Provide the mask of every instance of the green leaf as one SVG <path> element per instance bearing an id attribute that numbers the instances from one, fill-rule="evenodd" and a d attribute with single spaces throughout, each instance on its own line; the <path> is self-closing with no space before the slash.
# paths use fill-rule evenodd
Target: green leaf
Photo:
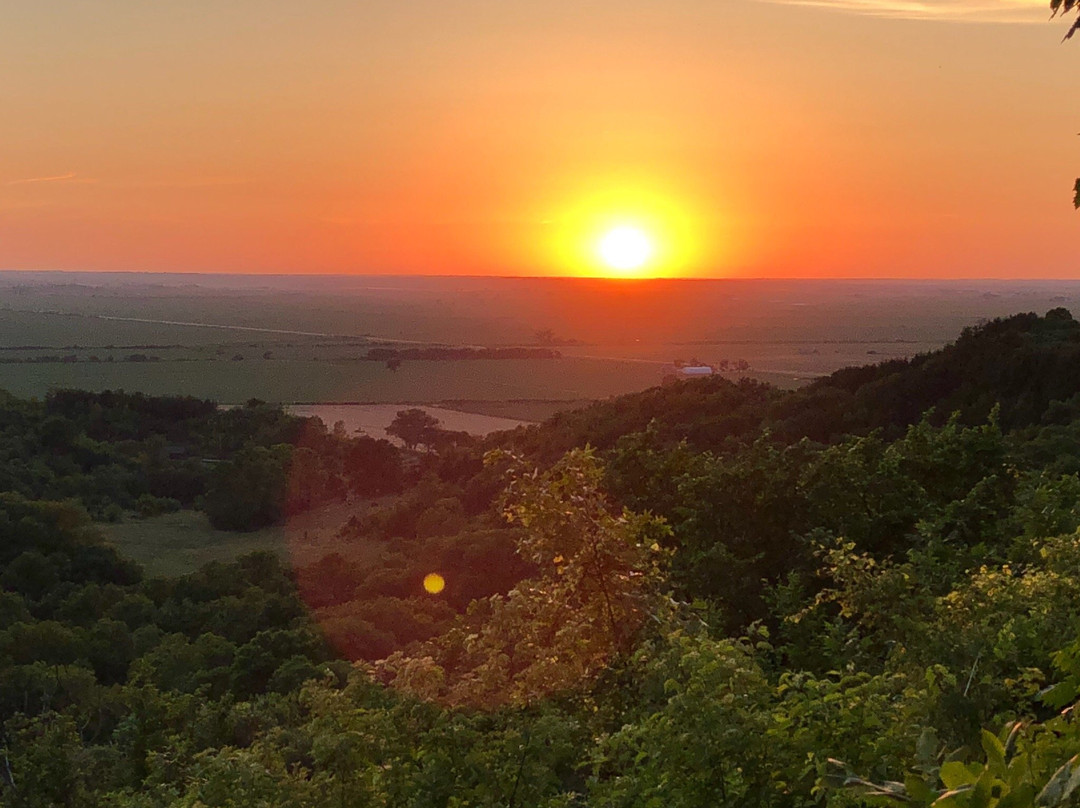
<path id="1" fill-rule="evenodd" d="M 987 767 L 988 771 L 992 771 L 1000 777 L 1004 777 L 1006 772 L 1005 750 L 1004 746 L 996 736 L 984 729 L 981 734 L 981 740 L 982 746 L 987 758 Z"/>
<path id="2" fill-rule="evenodd" d="M 1024 783 L 1008 792 L 998 803 L 996 808 L 1030 808 L 1034 805 L 1035 789 L 1031 783 Z"/>
<path id="3" fill-rule="evenodd" d="M 933 728 L 927 727 L 922 730 L 916 744 L 916 756 L 918 761 L 922 763 L 932 763 L 936 758 L 940 744 L 939 740 Z"/>
<path id="4" fill-rule="evenodd" d="M 936 791 L 929 786 L 922 778 L 914 774 L 910 774 L 905 777 L 904 783 L 906 790 L 911 799 L 917 803 L 924 805 L 928 805 L 936 799 L 938 795 Z"/>
<path id="5" fill-rule="evenodd" d="M 968 808 L 989 808 L 992 796 L 992 788 L 996 779 L 988 767 L 979 778 L 974 787 L 968 801 Z"/>
<path id="6" fill-rule="evenodd" d="M 965 786 L 973 785 L 977 781 L 978 775 L 974 774 L 961 761 L 949 761 L 942 765 L 939 776 L 948 790 L 955 790 Z"/>
<path id="7" fill-rule="evenodd" d="M 1041 701 L 1051 707 L 1058 709 L 1063 707 L 1076 699 L 1077 695 L 1077 687 L 1074 677 L 1070 677 L 1064 681 L 1059 682 L 1043 690 L 1040 694 Z M 1078 189 L 1078 199 L 1080 199 L 1080 189 Z"/>

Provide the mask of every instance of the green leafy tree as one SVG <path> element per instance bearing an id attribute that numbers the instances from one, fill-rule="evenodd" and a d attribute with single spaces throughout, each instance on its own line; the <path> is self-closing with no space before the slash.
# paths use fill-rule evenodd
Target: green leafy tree
<path id="1" fill-rule="evenodd" d="M 504 703 L 525 703 L 549 693 L 576 688 L 596 677 L 615 656 L 629 652 L 644 621 L 659 611 L 664 555 L 659 542 L 666 539 L 668 527 L 655 517 L 614 510 L 601 488 L 603 467 L 591 450 L 573 450 L 548 471 L 538 471 L 512 455 L 493 454 L 488 461 L 509 463 L 509 482 L 502 503 L 505 518 L 520 527 L 517 553 L 538 571 L 536 576 L 519 582 L 509 593 L 475 603 L 465 622 L 411 654 L 396 653 L 378 665 L 377 672 L 385 679 L 406 690 L 452 703 L 493 706 Z"/>
<path id="2" fill-rule="evenodd" d="M 963 749 L 933 757 L 923 752 L 920 764 L 905 775 L 903 781 L 872 781 L 857 775 L 845 761 L 830 760 L 831 769 L 819 783 L 824 788 L 841 789 L 855 795 L 859 803 L 877 805 L 905 805 L 932 808 L 1056 808 L 1075 804 L 1080 784 L 1080 735 L 1074 722 L 1065 714 L 1026 726 L 1023 722 L 1008 722 L 998 734 L 983 729 L 975 751 Z M 931 746 L 937 740 L 930 731 L 920 739 L 920 746 Z"/>
<path id="3" fill-rule="evenodd" d="M 92 795 L 90 757 L 79 736 L 77 726 L 72 718 L 54 713 L 31 719 L 20 716 L 6 723 L 0 736 L 0 797 L 5 805 L 15 808 L 90 808 L 96 804 Z"/>
<path id="4" fill-rule="evenodd" d="M 288 445 L 279 445 L 272 448 L 254 447 L 238 453 L 234 459 L 216 466 L 209 482 L 204 508 L 213 526 L 220 529 L 241 531 L 252 530 L 278 522 L 284 514 L 291 449 Z"/>
<path id="5" fill-rule="evenodd" d="M 646 646 L 639 653 L 639 680 L 650 681 L 661 695 L 616 730 L 604 736 L 593 752 L 593 779 L 589 795 L 603 806 L 662 805 L 668 808 L 696 808 L 700 806 L 769 805 L 770 780 L 778 779 L 776 751 L 780 748 L 768 738 L 773 725 L 774 690 L 754 656 L 751 643 L 686 635 Z"/>

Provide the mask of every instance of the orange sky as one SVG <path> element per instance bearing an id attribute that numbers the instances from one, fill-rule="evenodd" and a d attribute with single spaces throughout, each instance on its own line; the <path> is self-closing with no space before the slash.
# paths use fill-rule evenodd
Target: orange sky
<path id="1" fill-rule="evenodd" d="M 483 0 L 394 2 L 245 0 L 148 3 L 142 0 L 68 0 L 63 3 L 19 3 L 0 26 L 0 268 L 232 272 L 576 274 L 601 272 L 589 250 L 604 227 L 630 218 L 655 232 L 658 256 L 650 272 L 699 276 L 914 277 L 1065 277 L 1075 275 L 1080 215 L 1071 209 L 1071 183 L 1080 171 L 1080 113 L 1074 91 L 1080 43 L 1058 44 L 1067 24 L 1050 22 L 1040 0 L 823 0 L 808 4 L 743 0 Z"/>

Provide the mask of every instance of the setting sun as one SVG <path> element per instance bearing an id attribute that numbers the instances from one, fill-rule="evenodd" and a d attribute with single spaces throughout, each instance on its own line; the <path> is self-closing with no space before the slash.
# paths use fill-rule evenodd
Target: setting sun
<path id="1" fill-rule="evenodd" d="M 654 253 L 653 243 L 649 236 L 639 228 L 630 226 L 621 226 L 608 231 L 598 242 L 598 252 L 605 265 L 612 269 L 622 272 L 637 270 L 647 263 Z"/>
<path id="2" fill-rule="evenodd" d="M 706 260 L 715 265 L 723 263 L 732 241 L 721 206 L 704 202 L 693 188 L 647 176 L 633 177 L 596 176 L 588 180 L 579 191 L 551 201 L 538 211 L 538 217 L 550 223 L 545 234 L 547 262 L 553 274 L 621 279 L 697 276 Z M 710 254 L 705 258 L 706 243 Z M 708 211 L 707 222 L 702 211 Z"/>

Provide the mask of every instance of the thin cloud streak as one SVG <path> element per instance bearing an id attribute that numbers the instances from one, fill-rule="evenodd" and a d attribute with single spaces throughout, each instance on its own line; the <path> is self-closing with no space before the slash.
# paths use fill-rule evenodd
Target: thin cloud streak
<path id="1" fill-rule="evenodd" d="M 75 179 L 76 175 L 73 172 L 69 174 L 58 174 L 53 177 L 28 177 L 25 179 L 12 179 L 3 185 L 28 185 L 31 183 L 62 183 L 67 179 Z"/>
<path id="2" fill-rule="evenodd" d="M 70 183 L 74 181 L 79 184 L 96 183 L 97 179 L 81 178 L 74 171 L 67 174 L 60 174 L 50 177 L 28 177 L 25 179 L 11 179 L 5 182 L 3 186 L 22 185 L 30 185 L 34 183 Z"/>
<path id="3" fill-rule="evenodd" d="M 927 20 L 1010 23 L 1045 22 L 1050 15 L 1049 3 L 1045 0 L 764 0 L 770 2 L 885 17 Z"/>

